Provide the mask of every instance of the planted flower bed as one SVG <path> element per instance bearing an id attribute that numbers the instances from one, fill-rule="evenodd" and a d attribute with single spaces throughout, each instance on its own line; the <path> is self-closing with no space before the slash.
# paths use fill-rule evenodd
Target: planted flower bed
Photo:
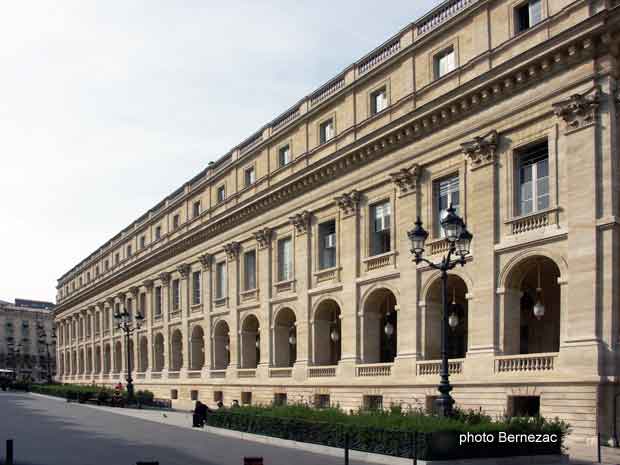
<path id="1" fill-rule="evenodd" d="M 494 421 L 489 417 L 477 412 L 457 412 L 455 418 L 447 419 L 416 412 L 407 413 L 397 410 L 386 412 L 359 412 L 349 415 L 337 409 L 315 409 L 303 406 L 283 407 L 242 407 L 231 410 L 218 410 L 208 415 L 206 423 L 210 426 L 307 443 L 343 448 L 347 440 L 351 449 L 367 452 L 408 458 L 415 457 L 426 460 L 435 460 L 536 455 L 556 455 L 562 453 L 563 442 L 568 430 L 568 425 L 556 419 L 551 421 L 541 418 L 516 418 Z"/>

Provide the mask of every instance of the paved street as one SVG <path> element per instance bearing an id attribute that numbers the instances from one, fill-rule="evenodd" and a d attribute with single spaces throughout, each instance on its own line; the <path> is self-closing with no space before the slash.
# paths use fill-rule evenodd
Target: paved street
<path id="1" fill-rule="evenodd" d="M 133 465 L 138 461 L 157 460 L 162 465 L 241 465 L 243 456 L 263 456 L 265 465 L 343 465 L 343 459 L 282 448 L 208 434 L 203 431 L 175 425 L 190 425 L 191 418 L 188 413 L 172 412 L 165 417 L 159 411 L 135 412 L 140 418 L 134 417 L 131 411 L 118 409 L 113 412 L 100 408 L 70 403 L 57 399 L 22 393 L 6 393 L 0 391 L 0 460 L 4 460 L 4 443 L 9 437 L 15 440 L 15 465 Z M 362 462 L 351 461 L 351 465 L 362 465 Z"/>

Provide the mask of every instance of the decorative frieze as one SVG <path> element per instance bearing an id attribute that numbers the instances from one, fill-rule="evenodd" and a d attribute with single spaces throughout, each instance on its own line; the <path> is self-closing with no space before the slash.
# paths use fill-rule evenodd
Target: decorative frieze
<path id="1" fill-rule="evenodd" d="M 392 181 L 399 189 L 401 197 L 416 192 L 421 170 L 421 168 L 417 163 L 408 168 L 403 168 L 396 172 L 388 174 Z"/>
<path id="2" fill-rule="evenodd" d="M 495 129 L 484 136 L 477 136 L 472 140 L 461 144 L 462 151 L 469 162 L 472 170 L 480 168 L 494 163 L 496 158 L 498 143 L 498 132 Z"/>
<path id="3" fill-rule="evenodd" d="M 189 276 L 190 270 L 190 265 L 188 264 L 182 264 L 176 267 L 177 272 L 179 272 L 182 278 L 185 279 Z"/>
<path id="4" fill-rule="evenodd" d="M 311 215 L 309 211 L 305 210 L 288 218 L 293 226 L 294 226 L 296 231 L 298 235 L 305 234 L 307 231 L 310 223 Z"/>
<path id="5" fill-rule="evenodd" d="M 211 254 L 207 253 L 203 254 L 198 257 L 199 261 L 201 264 L 204 271 L 209 271 L 211 266 L 213 255 Z"/>
<path id="6" fill-rule="evenodd" d="M 258 231 L 254 232 L 254 236 L 260 248 L 265 248 L 269 246 L 271 241 L 272 231 L 270 228 L 263 228 Z"/>
<path id="7" fill-rule="evenodd" d="M 223 246 L 225 253 L 226 253 L 229 260 L 233 260 L 237 258 L 240 250 L 240 243 L 235 241 L 233 241 Z"/>
<path id="8" fill-rule="evenodd" d="M 560 102 L 554 103 L 553 107 L 555 115 L 565 121 L 566 125 L 566 133 L 571 132 L 596 123 L 596 115 L 600 102 L 600 97 L 601 91 L 600 86 L 595 86 L 582 94 L 573 94 L 570 98 Z"/>
<path id="9" fill-rule="evenodd" d="M 335 198 L 336 203 L 343 213 L 344 217 L 348 216 L 353 215 L 357 212 L 361 198 L 361 193 L 354 189 L 349 193 L 345 193 Z"/>

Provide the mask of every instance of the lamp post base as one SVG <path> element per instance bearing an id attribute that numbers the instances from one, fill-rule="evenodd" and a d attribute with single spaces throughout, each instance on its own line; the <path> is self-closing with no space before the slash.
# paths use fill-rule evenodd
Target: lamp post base
<path id="1" fill-rule="evenodd" d="M 453 406 L 455 402 L 453 398 L 447 393 L 443 393 L 434 401 L 436 409 L 439 416 L 444 417 L 453 417 Z"/>

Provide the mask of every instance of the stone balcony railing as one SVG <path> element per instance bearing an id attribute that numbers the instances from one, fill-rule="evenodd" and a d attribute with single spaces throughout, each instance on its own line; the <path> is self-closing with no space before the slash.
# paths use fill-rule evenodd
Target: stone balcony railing
<path id="1" fill-rule="evenodd" d="M 144 379 L 146 378 L 146 374 L 143 372 L 137 372 L 136 375 L 136 379 L 141 380 L 139 379 Z"/>
<path id="2" fill-rule="evenodd" d="M 329 377 L 335 377 L 337 372 L 337 365 L 332 365 L 330 366 L 324 366 L 308 367 L 308 378 Z"/>
<path id="3" fill-rule="evenodd" d="M 441 367 L 442 363 L 441 360 L 429 360 L 427 361 L 418 361 L 416 364 L 416 372 L 417 376 L 421 376 L 438 375 L 441 373 Z M 448 362 L 448 366 L 449 374 L 453 375 L 463 373 L 463 365 L 464 359 L 450 359 Z"/>
<path id="4" fill-rule="evenodd" d="M 269 376 L 273 378 L 285 378 L 292 377 L 292 368 L 288 367 L 275 367 L 269 369 Z"/>
<path id="5" fill-rule="evenodd" d="M 476 2 L 478 0 L 450 0 L 440 5 L 424 17 L 416 22 L 417 31 L 418 37 L 433 30 L 445 22 L 452 18 L 465 9 Z"/>
<path id="6" fill-rule="evenodd" d="M 558 354 L 559 353 L 539 353 L 537 354 L 527 354 L 500 356 L 495 358 L 495 373 L 515 373 L 547 371 L 554 371 Z"/>
<path id="7" fill-rule="evenodd" d="M 510 229 L 511 235 L 516 235 L 543 228 L 553 224 L 557 224 L 557 218 L 558 208 L 554 209 L 551 209 L 511 219 L 506 222 Z"/>
<path id="8" fill-rule="evenodd" d="M 338 268 L 333 267 L 335 268 L 331 268 L 322 270 L 315 272 L 315 276 L 318 283 L 329 281 L 337 280 L 338 278 Z"/>
<path id="9" fill-rule="evenodd" d="M 151 379 L 161 379 L 162 377 L 162 373 L 160 372 L 152 372 L 151 375 Z"/>
<path id="10" fill-rule="evenodd" d="M 241 301 L 243 302 L 254 301 L 258 300 L 259 293 L 258 289 L 250 289 L 252 290 L 241 291 L 240 293 Z"/>
<path id="11" fill-rule="evenodd" d="M 239 369 L 238 368 L 237 373 L 238 378 L 255 378 L 256 376 L 256 369 Z"/>
<path id="12" fill-rule="evenodd" d="M 392 363 L 381 363 L 377 364 L 370 364 L 358 365 L 356 368 L 356 376 L 361 377 L 373 377 L 390 376 L 392 369 Z"/>
<path id="13" fill-rule="evenodd" d="M 358 65 L 358 75 L 361 75 L 369 71 L 383 62 L 400 50 L 400 37 L 398 37 L 372 53 L 372 54 L 361 60 Z"/>
<path id="14" fill-rule="evenodd" d="M 219 378 L 217 379 L 225 378 L 226 376 L 226 369 L 213 369 L 211 370 L 210 371 L 210 377 L 213 378 Z"/>
<path id="15" fill-rule="evenodd" d="M 450 244 L 448 240 L 444 238 L 440 238 L 431 241 L 426 244 L 426 247 L 428 251 L 429 255 L 434 255 L 443 254 L 447 253 L 450 247 Z"/>
<path id="16" fill-rule="evenodd" d="M 367 272 L 373 271 L 379 269 L 389 267 L 394 267 L 395 263 L 395 255 L 394 251 L 370 257 L 363 260 Z"/>
<path id="17" fill-rule="evenodd" d="M 202 373 L 201 370 L 191 370 L 187 372 L 187 377 L 191 379 L 193 379 L 200 378 Z"/>

